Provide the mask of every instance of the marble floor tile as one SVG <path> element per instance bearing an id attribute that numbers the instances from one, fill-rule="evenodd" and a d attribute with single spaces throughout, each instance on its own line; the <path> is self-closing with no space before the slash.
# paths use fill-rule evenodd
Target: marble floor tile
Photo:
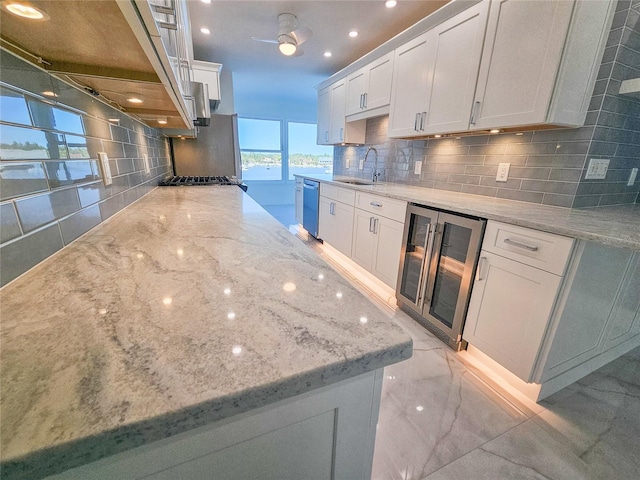
<path id="1" fill-rule="evenodd" d="M 516 480 L 535 479 L 574 480 L 591 478 L 588 465 L 575 455 L 568 446 L 556 441 L 532 420 L 528 420 L 444 467 L 430 475 L 426 476 L 424 480 L 446 480 L 461 479 L 492 480 L 503 479 Z"/>

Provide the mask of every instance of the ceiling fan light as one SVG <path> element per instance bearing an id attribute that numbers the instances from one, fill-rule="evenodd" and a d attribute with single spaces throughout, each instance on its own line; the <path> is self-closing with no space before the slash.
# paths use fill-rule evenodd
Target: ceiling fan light
<path id="1" fill-rule="evenodd" d="M 49 20 L 50 17 L 43 11 L 27 3 L 18 1 L 6 1 L 2 3 L 3 9 L 12 14 L 18 16 L 32 20 Z"/>
<path id="2" fill-rule="evenodd" d="M 279 49 L 282 54 L 286 56 L 290 56 L 294 54 L 296 52 L 297 48 L 298 47 L 294 44 L 289 42 L 280 42 L 278 46 Z"/>

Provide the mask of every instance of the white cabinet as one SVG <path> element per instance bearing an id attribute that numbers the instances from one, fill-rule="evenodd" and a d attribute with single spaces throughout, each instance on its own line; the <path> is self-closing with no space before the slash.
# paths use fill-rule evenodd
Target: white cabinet
<path id="1" fill-rule="evenodd" d="M 319 236 L 325 242 L 329 244 L 345 255 L 351 257 L 352 235 L 354 212 L 354 202 L 355 192 L 352 190 L 322 183 L 320 187 L 319 214 Z"/>
<path id="2" fill-rule="evenodd" d="M 303 189 L 304 179 L 301 177 L 295 177 L 295 218 L 298 223 L 302 224 L 303 220 L 302 215 L 303 217 Z"/>
<path id="3" fill-rule="evenodd" d="M 573 246 L 573 240 L 568 238 L 490 221 L 487 226 L 463 334 L 464 339 L 526 382 L 533 380 L 538 352 L 543 341 L 562 279 L 563 273 Z"/>
<path id="4" fill-rule="evenodd" d="M 331 108 L 331 87 L 326 87 L 318 92 L 317 109 L 318 107 L 317 130 L 317 144 L 322 145 L 329 145 L 330 143 L 329 136 Z"/>
<path id="5" fill-rule="evenodd" d="M 558 0 L 539 2 L 515 0 L 492 0 L 477 84 L 470 130 L 550 124 L 580 126 L 584 121 L 612 18 L 615 2 Z"/>
<path id="6" fill-rule="evenodd" d="M 631 263 L 611 314 L 608 326 L 604 348 L 608 349 L 620 344 L 633 337 L 640 334 L 640 254 L 636 254 Z"/>
<path id="7" fill-rule="evenodd" d="M 220 73 L 222 69 L 222 64 L 194 60 L 192 63 L 193 75 L 194 81 L 207 84 L 208 88 L 209 99 L 212 100 L 217 101 L 221 100 L 220 79 Z"/>
<path id="8" fill-rule="evenodd" d="M 353 230 L 352 259 L 357 263 L 372 273 L 386 284 L 395 289 L 397 281 L 404 226 L 404 217 L 407 203 L 374 195 L 358 192 L 356 196 L 356 208 L 354 213 Z"/>
<path id="9" fill-rule="evenodd" d="M 389 130 L 389 137 L 401 137 L 463 131 L 468 129 L 471 110 L 482 49 L 489 4 L 488 0 L 476 5 L 448 20 L 396 50 Z"/>
<path id="10" fill-rule="evenodd" d="M 390 105 L 394 52 L 390 52 L 357 71 L 349 75 L 346 80 L 347 84 L 346 116 L 350 116 L 360 114 L 357 118 L 366 118 L 370 116 L 375 116 L 387 113 L 387 111 L 381 108 Z"/>
<path id="11" fill-rule="evenodd" d="M 342 79 L 318 92 L 317 143 L 325 145 L 344 144 L 348 143 L 359 144 L 364 143 L 366 126 L 366 121 L 362 120 L 347 123 L 345 119 L 346 111 L 346 79 Z"/>

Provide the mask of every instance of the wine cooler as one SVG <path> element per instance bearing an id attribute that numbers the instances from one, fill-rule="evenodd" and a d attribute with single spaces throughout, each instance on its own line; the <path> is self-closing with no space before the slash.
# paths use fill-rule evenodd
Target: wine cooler
<path id="1" fill-rule="evenodd" d="M 466 344 L 462 339 L 462 331 L 486 221 L 481 219 L 459 215 L 410 204 L 407 211 L 400 268 L 396 294 L 399 306 L 425 327 L 434 333 L 452 348 L 458 350 L 466 348 Z"/>

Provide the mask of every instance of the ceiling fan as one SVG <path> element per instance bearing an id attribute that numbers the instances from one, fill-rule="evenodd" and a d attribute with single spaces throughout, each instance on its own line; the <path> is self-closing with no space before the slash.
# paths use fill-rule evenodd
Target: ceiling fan
<path id="1" fill-rule="evenodd" d="M 251 37 L 255 41 L 278 44 L 278 47 L 281 53 L 286 56 L 301 56 L 303 52 L 300 46 L 314 34 L 308 27 L 297 27 L 298 20 L 295 15 L 288 13 L 282 13 L 277 16 L 279 26 L 278 33 L 275 40 L 269 39 L 263 39 Z"/>

